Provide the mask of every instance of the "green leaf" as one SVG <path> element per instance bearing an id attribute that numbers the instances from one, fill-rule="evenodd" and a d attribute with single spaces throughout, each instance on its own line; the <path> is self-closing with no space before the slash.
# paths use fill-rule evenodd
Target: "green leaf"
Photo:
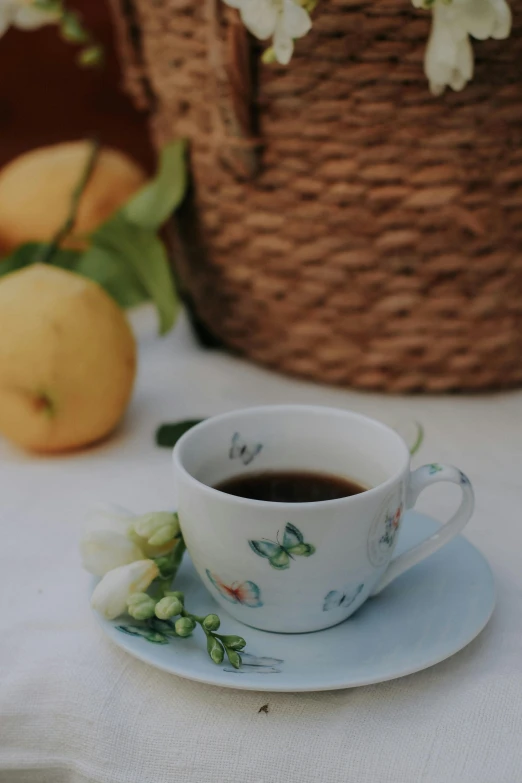
<path id="1" fill-rule="evenodd" d="M 118 303 L 122 308 L 129 308 L 141 303 L 149 298 L 147 291 L 136 274 L 132 266 L 126 262 L 121 254 L 109 251 L 104 248 L 93 245 L 82 255 L 77 264 L 76 271 L 81 274 L 99 283 Z"/>
<path id="2" fill-rule="evenodd" d="M 77 56 L 77 61 L 80 66 L 87 67 L 93 67 L 101 65 L 103 62 L 103 49 L 99 44 L 95 44 L 82 49 Z"/>
<path id="3" fill-rule="evenodd" d="M 265 64 L 269 65 L 274 64 L 277 60 L 274 49 L 271 45 L 262 53 L 261 61 Z"/>
<path id="4" fill-rule="evenodd" d="M 30 242 L 19 246 L 11 255 L 6 257 L 0 261 L 0 277 L 28 266 L 38 261 L 48 246 L 47 243 Z M 81 251 L 62 249 L 58 249 L 53 253 L 52 260 L 53 265 L 74 271 L 79 259 L 81 256 Z"/>
<path id="5" fill-rule="evenodd" d="M 61 0 L 33 0 L 34 7 L 40 10 L 47 11 L 51 13 L 59 14 L 63 14 L 63 4 Z"/>
<path id="6" fill-rule="evenodd" d="M 66 41 L 72 43 L 85 43 L 89 41 L 89 36 L 87 32 L 82 26 L 81 19 L 78 13 L 71 11 L 66 11 L 62 17 L 60 28 L 62 38 Z"/>
<path id="7" fill-rule="evenodd" d="M 161 335 L 165 333 L 173 326 L 179 306 L 165 248 L 160 239 L 151 230 L 142 228 L 131 223 L 125 217 L 122 211 L 103 224 L 91 237 L 93 247 L 101 248 L 106 253 L 119 258 L 120 263 L 128 264 L 143 288 L 158 308 Z"/>
<path id="8" fill-rule="evenodd" d="M 166 146 L 161 153 L 158 171 L 154 179 L 143 188 L 127 202 L 122 211 L 127 220 L 139 227 L 157 230 L 180 204 L 185 194 L 187 183 L 187 178 L 185 158 L 186 150 L 186 141 L 178 140 Z"/>
<path id="9" fill-rule="evenodd" d="M 0 277 L 44 258 L 46 249 L 53 248 L 52 257 L 44 259 L 53 265 L 76 272 L 101 284 L 121 307 L 131 307 L 151 298 L 157 308 L 161 335 L 166 333 L 175 322 L 179 305 L 165 247 L 156 233 L 182 199 L 186 188 L 185 141 L 178 141 L 165 147 L 161 154 L 157 176 L 91 235 L 89 248 L 83 252 L 54 248 L 54 244 L 29 243 L 20 247 L 12 255 L 0 262 Z M 78 34 L 79 17 L 72 13 L 67 19 L 72 36 Z"/>
<path id="10" fill-rule="evenodd" d="M 202 419 L 195 419 L 193 420 L 187 420 L 171 423 L 162 424 L 156 431 L 156 445 L 163 447 L 173 447 L 178 440 L 189 430 L 196 425 L 201 423 Z"/>

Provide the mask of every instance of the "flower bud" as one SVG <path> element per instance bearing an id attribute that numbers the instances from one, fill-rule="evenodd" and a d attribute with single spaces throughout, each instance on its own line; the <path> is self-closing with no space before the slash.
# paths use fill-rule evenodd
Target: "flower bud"
<path id="1" fill-rule="evenodd" d="M 220 621 L 219 617 L 215 614 L 208 614 L 204 619 L 202 624 L 204 629 L 207 631 L 215 631 L 219 629 L 220 625 Z"/>
<path id="2" fill-rule="evenodd" d="M 231 664 L 234 668 L 239 669 L 241 665 L 242 661 L 240 654 L 227 646 L 226 650 L 228 658 Z"/>
<path id="3" fill-rule="evenodd" d="M 146 593 L 142 592 L 130 594 L 127 600 L 127 611 L 135 620 L 145 620 L 154 616 L 156 601 Z"/>
<path id="4" fill-rule="evenodd" d="M 168 595 L 161 599 L 155 606 L 155 616 L 161 620 L 167 620 L 182 613 L 183 605 L 179 599 L 173 596 Z"/>
<path id="5" fill-rule="evenodd" d="M 224 656 L 224 651 L 223 647 L 217 639 L 213 636 L 209 634 L 207 637 L 207 650 L 210 657 L 214 663 L 219 664 L 223 662 Z"/>
<path id="6" fill-rule="evenodd" d="M 183 605 L 184 601 L 184 593 L 181 591 L 168 591 L 164 594 L 167 596 L 178 598 L 178 599 Z"/>
<path id="7" fill-rule="evenodd" d="M 140 560 L 111 570 L 105 574 L 94 590 L 91 599 L 91 605 L 93 609 L 101 614 L 107 619 L 114 619 L 126 611 L 128 598 L 133 594 L 139 592 L 144 592 L 159 574 L 156 564 L 150 560 Z"/>
<path id="8" fill-rule="evenodd" d="M 225 646 L 233 650 L 242 650 L 246 645 L 246 641 L 242 637 L 234 635 L 224 635 L 219 637 Z"/>
<path id="9" fill-rule="evenodd" d="M 134 521 L 134 529 L 138 536 L 147 540 L 148 544 L 152 546 L 163 546 L 180 534 L 180 529 L 179 522 L 177 514 L 168 512 L 154 512 L 137 517 Z"/>
<path id="10" fill-rule="evenodd" d="M 175 629 L 177 634 L 182 637 L 187 637 L 191 634 L 194 629 L 196 624 L 192 618 L 186 617 L 181 617 L 176 621 L 175 625 Z"/>

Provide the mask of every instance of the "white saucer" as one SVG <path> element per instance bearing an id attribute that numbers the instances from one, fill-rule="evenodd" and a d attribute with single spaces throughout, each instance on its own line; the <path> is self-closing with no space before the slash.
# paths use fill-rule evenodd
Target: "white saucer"
<path id="1" fill-rule="evenodd" d="M 269 633 L 244 626 L 227 615 L 214 601 L 202 584 L 187 555 L 176 580 L 176 588 L 185 592 L 188 608 L 198 616 L 217 611 L 222 620 L 221 633 L 242 635 L 248 641 L 240 671 L 224 664 L 214 665 L 206 654 L 204 637 L 199 628 L 189 639 L 172 638 L 167 644 L 154 644 L 139 636 L 133 636 L 119 630 L 118 626 L 134 624 L 131 620 L 106 621 L 96 615 L 103 630 L 118 646 L 150 665 L 185 678 L 229 688 L 264 691 L 315 691 L 347 688 L 386 681 L 416 672 L 436 664 L 457 652 L 471 642 L 485 626 L 493 611 L 495 600 L 494 580 L 488 564 L 482 554 L 463 537 L 458 537 L 444 548 L 400 577 L 380 595 L 367 601 L 358 612 L 338 626 L 315 633 L 291 635 Z M 437 522 L 416 512 L 408 512 L 405 516 L 397 549 L 398 553 L 432 534 L 439 526 Z"/>

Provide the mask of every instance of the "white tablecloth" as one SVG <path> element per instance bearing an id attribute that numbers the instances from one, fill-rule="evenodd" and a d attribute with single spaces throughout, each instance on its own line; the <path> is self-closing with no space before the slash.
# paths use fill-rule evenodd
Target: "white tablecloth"
<path id="1" fill-rule="evenodd" d="M 397 398 L 331 389 L 278 376 L 221 353 L 197 348 L 183 319 L 170 337 L 156 339 L 148 313 L 142 314 L 140 371 L 133 403 L 121 430 L 105 444 L 68 457 L 44 458 L 28 456 L 2 442 L 0 448 L 0 783 L 280 783 L 520 783 L 522 779 L 522 392 L 486 396 Z M 86 511 L 98 501 L 112 501 L 140 512 L 175 505 L 169 450 L 156 448 L 152 434 L 160 422 L 207 415 L 241 406 L 289 401 L 328 404 L 360 410 L 392 423 L 412 417 L 424 422 L 427 438 L 416 461 L 451 461 L 467 472 L 476 486 L 477 510 L 465 533 L 489 558 L 498 582 L 498 604 L 488 628 L 466 649 L 433 669 L 385 684 L 351 690 L 311 694 L 272 694 L 226 690 L 190 682 L 155 670 L 123 653 L 103 636 L 90 613 L 87 596 L 89 578 L 80 568 L 76 545 Z M 442 515 L 454 498 L 435 488 L 425 493 L 422 508 Z M 269 714 L 257 710 L 268 702 Z"/>

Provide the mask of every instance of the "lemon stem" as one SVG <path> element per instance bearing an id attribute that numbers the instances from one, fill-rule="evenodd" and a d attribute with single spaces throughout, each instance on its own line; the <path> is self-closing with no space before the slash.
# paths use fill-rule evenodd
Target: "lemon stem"
<path id="1" fill-rule="evenodd" d="M 93 173 L 96 163 L 100 148 L 100 142 L 96 139 L 90 140 L 90 149 L 86 164 L 77 185 L 72 193 L 69 211 L 65 220 L 54 236 L 49 244 L 44 247 L 40 257 L 35 260 L 41 263 L 50 263 L 55 252 L 69 235 L 74 227 L 77 217 L 80 201 L 85 189 L 89 182 Z"/>

